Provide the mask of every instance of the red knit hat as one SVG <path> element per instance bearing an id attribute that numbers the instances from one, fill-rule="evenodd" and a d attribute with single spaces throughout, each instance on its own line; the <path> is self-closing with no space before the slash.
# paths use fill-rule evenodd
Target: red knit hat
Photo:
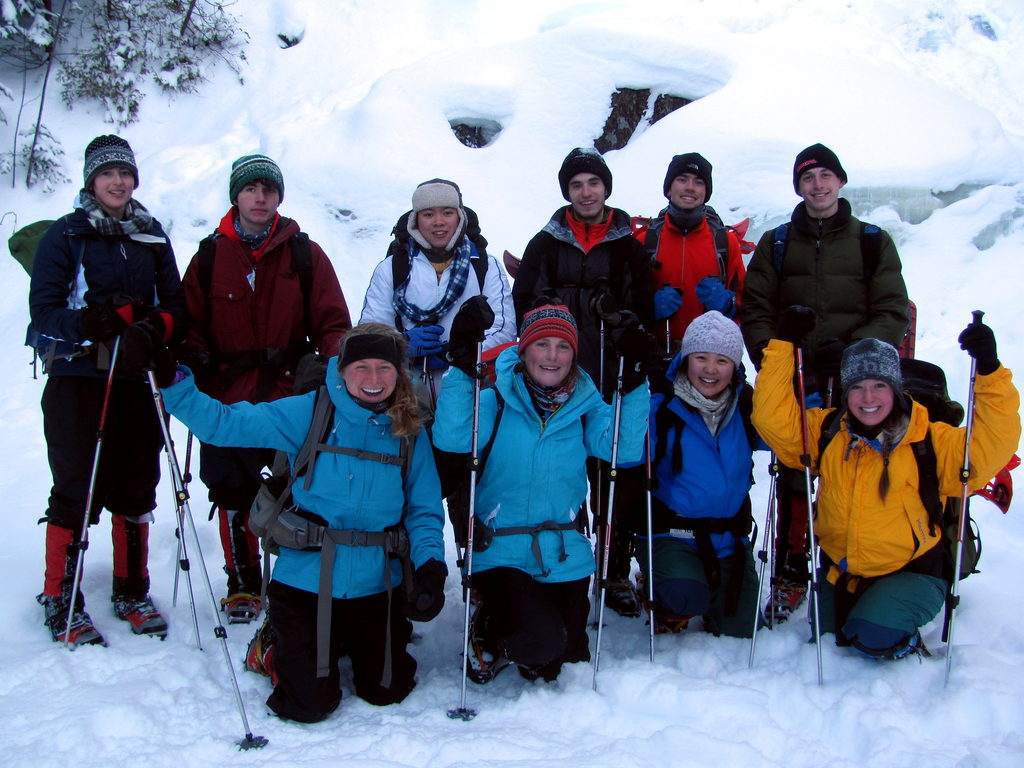
<path id="1" fill-rule="evenodd" d="M 578 353 L 578 335 L 576 321 L 566 306 L 558 305 L 545 305 L 527 312 L 523 319 L 519 334 L 519 346 L 520 354 L 532 343 L 546 337 L 557 337 L 565 340 L 571 345 L 574 355 Z"/>

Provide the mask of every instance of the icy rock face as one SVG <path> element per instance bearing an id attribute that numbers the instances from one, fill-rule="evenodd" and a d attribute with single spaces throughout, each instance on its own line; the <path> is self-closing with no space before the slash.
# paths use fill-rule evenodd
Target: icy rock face
<path id="1" fill-rule="evenodd" d="M 610 97 L 610 112 L 601 135 L 595 142 L 595 147 L 602 153 L 626 146 L 646 117 L 645 125 L 651 125 L 672 112 L 690 103 L 691 99 L 664 93 L 656 94 L 652 103 L 652 89 L 619 88 Z"/>
<path id="2" fill-rule="evenodd" d="M 485 118 L 451 118 L 449 123 L 456 138 L 467 147 L 476 148 L 487 146 L 493 142 L 505 127 L 498 121 Z"/>

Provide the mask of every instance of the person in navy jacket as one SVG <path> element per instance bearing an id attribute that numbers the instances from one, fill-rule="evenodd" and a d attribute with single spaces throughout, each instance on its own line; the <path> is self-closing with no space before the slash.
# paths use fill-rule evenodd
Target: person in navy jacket
<path id="1" fill-rule="evenodd" d="M 654 612 L 662 631 L 681 631 L 694 616 L 703 616 L 705 631 L 749 638 L 757 603 L 757 582 L 748 536 L 752 523 L 749 493 L 752 483 L 752 451 L 761 444 L 750 424 L 752 391 L 742 379 L 743 339 L 737 324 L 717 311 L 709 311 L 695 319 L 686 329 L 680 350 L 667 371 L 672 393 L 656 394 L 651 401 L 650 427 L 654 483 L 653 502 Z M 647 579 L 647 557 L 638 557 Z M 646 551 L 646 540 L 643 536 L 638 551 Z"/>
<path id="2" fill-rule="evenodd" d="M 87 611 L 81 591 L 71 596 L 78 553 L 78 535 L 83 527 L 101 416 L 107 402 L 100 457 L 88 519 L 95 524 L 103 507 L 111 513 L 114 564 L 112 598 L 114 613 L 137 633 L 164 637 L 168 626 L 149 597 L 148 538 L 160 475 L 161 432 L 149 387 L 141 378 L 126 376 L 115 358 L 115 377 L 107 385 L 115 342 L 129 325 L 143 323 L 164 343 L 174 337 L 184 312 L 184 300 L 173 250 L 161 225 L 132 194 L 139 184 L 139 172 L 131 146 L 119 136 L 95 137 L 85 150 L 84 181 L 73 211 L 54 222 L 39 243 L 32 273 L 29 300 L 31 321 L 30 337 L 41 354 L 48 379 L 42 397 L 43 425 L 52 482 L 46 514 L 46 550 L 44 588 L 39 598 L 53 640 L 73 644 L 104 644 Z"/>

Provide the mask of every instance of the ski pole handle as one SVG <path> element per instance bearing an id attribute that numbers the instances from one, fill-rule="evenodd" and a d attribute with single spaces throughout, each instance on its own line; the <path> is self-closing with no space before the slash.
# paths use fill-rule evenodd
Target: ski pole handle
<path id="1" fill-rule="evenodd" d="M 985 313 L 981 310 L 972 310 L 972 324 L 976 325 L 980 325 L 982 323 L 982 319 Z"/>

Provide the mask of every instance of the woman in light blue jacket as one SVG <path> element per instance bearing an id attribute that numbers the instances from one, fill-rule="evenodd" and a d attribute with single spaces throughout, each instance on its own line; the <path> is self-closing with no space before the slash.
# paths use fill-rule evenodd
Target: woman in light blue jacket
<path id="1" fill-rule="evenodd" d="M 496 386 L 481 392 L 478 445 L 486 445 L 497 428 L 477 489 L 472 582 L 483 606 L 474 617 L 474 652 L 469 677 L 484 683 L 510 662 L 516 663 L 525 678 L 555 680 L 563 663 L 590 660 L 586 624 L 589 611 L 588 585 L 595 566 L 590 542 L 580 532 L 575 519 L 587 494 L 586 457 L 612 458 L 614 406 L 604 402 L 589 376 L 577 367 L 578 336 L 575 320 L 565 307 L 548 305 L 531 311 L 524 317 L 518 346 L 506 350 L 496 359 Z M 452 329 L 452 367 L 446 375 L 433 428 L 435 446 L 445 451 L 467 452 L 471 449 L 473 380 L 464 371 L 472 372 L 479 327 L 462 334 L 458 317 Z M 641 456 L 648 404 L 644 366 L 633 360 L 625 384 L 617 455 L 624 462 Z M 479 312 L 474 301 L 460 315 Z"/>
<path id="2" fill-rule="evenodd" d="M 352 329 L 328 365 L 326 388 L 334 407 L 333 426 L 307 474 L 293 483 L 294 504 L 326 527 L 338 531 L 379 533 L 400 525 L 407 531 L 415 579 L 405 601 L 392 598 L 392 588 L 402 583 L 402 564 L 367 536 L 368 545 L 335 545 L 329 617 L 329 649 L 317 657 L 317 595 L 320 590 L 321 552 L 281 548 L 268 591 L 270 602 L 269 625 L 261 629 L 247 663 L 270 675 L 276 686 L 267 703 L 281 717 L 306 722 L 322 721 L 341 701 L 337 663 L 342 647 L 352 660 L 355 689 L 361 698 L 378 705 L 402 701 L 415 685 L 416 661 L 405 651 L 412 634 L 409 619 L 429 621 L 442 609 L 445 574 L 440 489 L 429 442 L 422 424 L 406 365 L 406 341 L 402 335 L 382 324 L 366 323 Z M 188 369 L 173 369 L 158 351 L 156 365 L 166 407 L 206 444 L 276 449 L 285 452 L 292 464 L 306 437 L 313 416 L 315 392 L 268 403 L 224 405 L 199 392 Z M 403 445 L 411 460 L 402 461 Z"/>

